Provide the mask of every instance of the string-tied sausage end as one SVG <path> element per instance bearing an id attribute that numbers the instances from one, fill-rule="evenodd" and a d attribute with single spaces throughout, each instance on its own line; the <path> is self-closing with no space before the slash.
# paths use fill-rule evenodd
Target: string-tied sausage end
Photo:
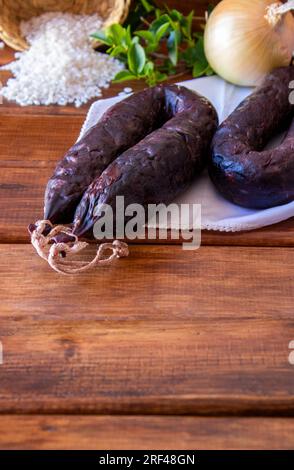
<path id="1" fill-rule="evenodd" d="M 39 256 L 48 262 L 52 269 L 61 274 L 68 275 L 78 274 L 88 270 L 98 265 L 104 266 L 109 265 L 117 258 L 127 257 L 129 253 L 128 245 L 120 240 L 115 240 L 111 243 L 104 243 L 99 245 L 95 256 L 90 262 L 74 260 L 70 257 L 77 254 L 87 247 L 89 244 L 85 242 L 79 241 L 77 236 L 73 234 L 71 228 L 61 225 L 54 226 L 49 220 L 39 220 L 34 225 L 29 228 L 31 236 L 31 242 Z M 60 240 L 64 239 L 67 241 L 57 241 Z M 107 255 L 110 250 L 111 254 Z"/>

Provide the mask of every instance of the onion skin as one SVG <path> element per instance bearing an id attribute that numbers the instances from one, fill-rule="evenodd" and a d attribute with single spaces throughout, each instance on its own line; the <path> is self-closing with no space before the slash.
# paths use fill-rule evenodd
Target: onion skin
<path id="1" fill-rule="evenodd" d="M 214 9 L 208 19 L 204 36 L 205 54 L 210 65 L 216 73 L 226 80 L 234 84 L 244 86 L 254 86 L 259 85 L 264 77 L 275 68 L 286 66 L 290 64 L 294 47 L 294 18 L 291 12 L 284 14 L 274 27 L 266 18 L 267 7 L 273 4 L 275 0 L 222 0 Z"/>
<path id="2" fill-rule="evenodd" d="M 224 197 L 235 204 L 249 208 L 262 209 L 277 206 L 294 201 L 294 105 L 289 102 L 289 82 L 294 80 L 294 65 L 283 68 L 277 69 L 267 76 L 262 84 L 254 93 L 244 100 L 230 116 L 224 121 L 215 134 L 212 144 L 212 156 L 209 166 L 210 176 L 215 185 Z M 273 149 L 264 149 L 270 138 L 274 136 L 276 132 L 287 128 L 291 122 L 289 130 L 282 143 Z"/>

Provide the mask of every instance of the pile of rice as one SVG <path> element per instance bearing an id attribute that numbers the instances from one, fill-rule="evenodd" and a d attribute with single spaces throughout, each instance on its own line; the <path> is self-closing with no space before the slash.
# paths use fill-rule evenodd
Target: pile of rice
<path id="1" fill-rule="evenodd" d="M 101 27 L 101 18 L 97 15 L 75 15 L 67 13 L 46 13 L 21 24 L 22 35 L 26 38 L 30 46 L 27 51 L 15 54 L 15 61 L 1 68 L 13 72 L 14 77 L 8 80 L 7 85 L 0 90 L 0 94 L 9 100 L 14 100 L 22 106 L 31 105 L 48 105 L 52 104 L 65 105 L 72 102 L 78 107 L 92 98 L 101 96 L 101 89 L 108 87 L 110 82 L 123 67 L 121 63 L 105 54 L 99 53 L 92 48 L 89 35 Z"/>

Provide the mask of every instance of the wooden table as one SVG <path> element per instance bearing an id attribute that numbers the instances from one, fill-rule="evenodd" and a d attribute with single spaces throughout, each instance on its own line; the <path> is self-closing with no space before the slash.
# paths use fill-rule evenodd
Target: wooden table
<path id="1" fill-rule="evenodd" d="M 41 217 L 44 186 L 56 162 L 76 138 L 89 106 L 78 109 L 71 107 L 21 107 L 5 102 L 0 106 L 0 218 L 1 294 L 0 337 L 4 352 L 4 363 L 0 367 L 0 448 L 16 448 L 171 449 L 294 448 L 294 366 L 289 363 L 289 342 L 294 339 L 294 300 L 293 279 L 294 257 L 294 220 L 253 232 L 233 234 L 205 232 L 200 250 L 186 253 L 176 244 L 145 244 L 132 246 L 129 258 L 120 260 L 112 266 L 74 277 L 62 277 L 53 272 L 33 251 L 26 230 L 27 224 Z M 12 60 L 12 52 L 6 48 L 1 54 L 1 64 Z M 123 86 L 111 86 L 104 96 L 116 95 Z M 134 90 L 142 88 L 142 83 L 130 83 Z M 0 78 L 4 82 L 8 75 L 3 72 Z"/>

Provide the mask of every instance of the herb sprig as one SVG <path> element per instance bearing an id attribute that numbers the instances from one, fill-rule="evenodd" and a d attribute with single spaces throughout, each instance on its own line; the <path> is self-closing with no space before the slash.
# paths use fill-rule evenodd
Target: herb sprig
<path id="1" fill-rule="evenodd" d="M 140 0 L 139 5 L 134 13 L 134 18 L 125 25 L 114 24 L 104 30 L 100 30 L 90 36 L 107 46 L 106 52 L 124 63 L 126 68 L 116 75 L 114 81 L 119 82 L 135 79 L 144 79 L 148 85 L 152 86 L 167 79 L 171 75 L 182 74 L 188 71 L 192 72 L 193 77 L 199 77 L 203 75 L 210 75 L 214 73 L 207 61 L 204 51 L 203 33 L 193 32 L 192 25 L 194 14 L 193 10 L 186 17 L 177 10 L 166 7 L 162 10 L 153 3 L 147 0 Z M 138 25 L 138 15 L 146 28 L 133 30 L 134 24 Z M 145 11 L 144 17 L 141 12 Z"/>

